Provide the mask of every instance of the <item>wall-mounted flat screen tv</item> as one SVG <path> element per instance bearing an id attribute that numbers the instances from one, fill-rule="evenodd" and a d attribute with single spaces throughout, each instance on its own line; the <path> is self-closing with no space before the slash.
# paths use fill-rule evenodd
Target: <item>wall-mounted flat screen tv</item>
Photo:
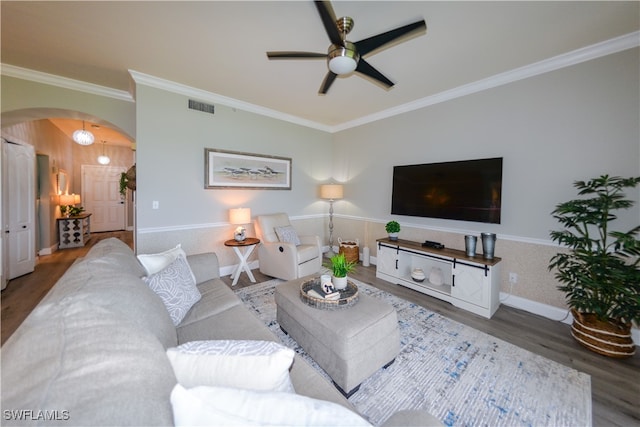
<path id="1" fill-rule="evenodd" d="M 481 159 L 424 164 L 395 166 L 393 172 L 393 185 L 391 214 L 438 218 L 489 223 L 500 223 L 501 215 L 502 158 Z"/>

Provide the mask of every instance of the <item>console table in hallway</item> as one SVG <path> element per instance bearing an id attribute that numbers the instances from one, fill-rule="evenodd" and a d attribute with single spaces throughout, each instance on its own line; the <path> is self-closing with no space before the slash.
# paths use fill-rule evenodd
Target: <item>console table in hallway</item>
<path id="1" fill-rule="evenodd" d="M 69 248 L 83 247 L 90 238 L 90 221 L 91 213 L 85 213 L 75 216 L 57 218 L 59 237 L 59 249 Z"/>

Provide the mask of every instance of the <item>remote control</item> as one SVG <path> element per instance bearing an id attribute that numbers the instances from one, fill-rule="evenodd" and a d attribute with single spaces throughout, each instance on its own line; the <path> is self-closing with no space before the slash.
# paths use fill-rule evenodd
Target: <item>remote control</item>
<path id="1" fill-rule="evenodd" d="M 428 247 L 438 249 L 443 249 L 444 247 L 444 245 L 442 243 L 433 241 L 426 240 L 422 245 L 424 247 Z"/>

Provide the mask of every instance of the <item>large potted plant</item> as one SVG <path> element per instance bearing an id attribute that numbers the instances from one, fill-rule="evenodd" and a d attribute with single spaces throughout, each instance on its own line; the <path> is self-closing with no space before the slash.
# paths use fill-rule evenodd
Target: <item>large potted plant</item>
<path id="1" fill-rule="evenodd" d="M 347 286 L 347 274 L 354 270 L 357 263 L 347 261 L 346 257 L 344 253 L 340 253 L 330 258 L 330 264 L 326 265 L 326 267 L 330 268 L 332 272 L 332 282 L 335 288 L 339 290 L 345 289 Z"/>
<path id="2" fill-rule="evenodd" d="M 638 238 L 640 225 L 625 232 L 610 230 L 611 222 L 617 219 L 615 211 L 630 208 L 634 202 L 625 198 L 624 190 L 637 187 L 640 177 L 624 178 L 604 175 L 586 182 L 577 180 L 574 184 L 579 195 L 584 197 L 558 204 L 553 212 L 553 216 L 563 226 L 563 230 L 551 232 L 551 238 L 568 249 L 557 254 L 550 259 L 549 270 L 555 269 L 555 276 L 562 285 L 557 288 L 564 292 L 573 316 L 572 334 L 579 343 L 591 350 L 604 355 L 621 358 L 628 357 L 636 353 L 631 334 L 632 323 L 640 324 L 640 242 Z"/>

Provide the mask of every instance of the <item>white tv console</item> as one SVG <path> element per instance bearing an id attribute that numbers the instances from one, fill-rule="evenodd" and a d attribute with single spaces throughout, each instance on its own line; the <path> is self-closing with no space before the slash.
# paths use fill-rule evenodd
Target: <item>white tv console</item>
<path id="1" fill-rule="evenodd" d="M 489 318 L 495 313 L 499 305 L 500 277 L 499 258 L 485 259 L 481 256 L 468 257 L 464 251 L 445 248 L 439 249 L 424 247 L 417 241 L 377 239 L 377 263 L 376 276 L 386 281 L 404 286 L 445 301 L 476 314 Z M 440 269 L 442 273 L 443 283 L 439 285 L 428 282 L 432 269 Z M 425 281 L 419 282 L 412 279 L 411 272 L 416 268 L 421 268 L 426 276 Z"/>

